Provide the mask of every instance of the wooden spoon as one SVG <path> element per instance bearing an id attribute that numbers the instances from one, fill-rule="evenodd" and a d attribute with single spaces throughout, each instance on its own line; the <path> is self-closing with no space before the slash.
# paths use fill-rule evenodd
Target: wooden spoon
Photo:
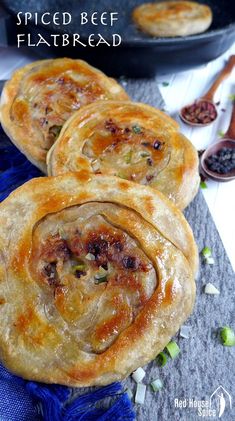
<path id="1" fill-rule="evenodd" d="M 208 92 L 202 97 L 197 100 L 192 104 L 186 106 L 181 109 L 179 114 L 181 119 L 187 124 L 192 126 L 203 127 L 208 125 L 214 122 L 218 115 L 216 105 L 213 100 L 216 91 L 221 83 L 229 76 L 232 71 L 235 64 L 235 55 L 231 55 L 226 65 L 214 82 Z"/>
<path id="2" fill-rule="evenodd" d="M 235 101 L 233 101 L 233 107 L 232 114 L 228 130 L 227 131 L 221 140 L 217 142 L 213 145 L 207 148 L 202 155 L 200 162 L 202 171 L 206 177 L 210 178 L 216 181 L 224 181 L 222 182 L 229 181 L 235 178 L 235 165 L 232 170 L 227 173 L 223 174 L 213 171 L 208 167 L 208 158 L 212 158 L 212 155 L 217 155 L 224 148 L 229 148 L 235 152 Z"/>

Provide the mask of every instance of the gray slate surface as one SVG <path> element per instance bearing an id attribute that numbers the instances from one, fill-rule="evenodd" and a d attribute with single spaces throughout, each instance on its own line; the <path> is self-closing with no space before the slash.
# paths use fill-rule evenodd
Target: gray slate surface
<path id="1" fill-rule="evenodd" d="M 173 361 L 169 361 L 165 368 L 159 368 L 154 361 L 146 366 L 147 375 L 142 382 L 149 384 L 153 379 L 161 378 L 165 387 L 158 393 L 153 393 L 148 386 L 145 403 L 143 406 L 135 405 L 138 421 L 180 421 L 219 420 L 218 415 L 214 417 L 199 417 L 196 409 L 184 408 L 180 410 L 174 407 L 174 400 L 183 398 L 202 400 L 208 399 L 218 386 L 222 385 L 233 397 L 233 407 L 231 411 L 226 400 L 226 408 L 221 421 L 235 421 L 235 365 L 234 360 L 235 348 L 226 348 L 221 345 L 218 336 L 218 328 L 227 325 L 235 328 L 234 285 L 235 276 L 201 191 L 186 210 L 185 215 L 193 229 L 198 246 L 200 252 L 204 246 L 211 246 L 215 262 L 215 266 L 209 266 L 202 263 L 197 282 L 197 294 L 194 312 L 185 324 L 191 326 L 191 334 L 189 339 L 179 338 L 177 334 L 175 338 L 181 349 L 181 355 Z M 120 81 L 134 100 L 145 102 L 160 108 L 164 108 L 164 103 L 161 97 L 155 80 L 131 80 L 127 79 Z M 220 291 L 220 296 L 209 296 L 203 293 L 204 285 L 208 282 L 213 283 Z M 136 384 L 129 378 L 123 382 L 135 392 Z"/>
<path id="2" fill-rule="evenodd" d="M 146 384 L 157 378 L 161 378 L 165 387 L 158 393 L 153 393 L 150 387 L 147 388 L 145 406 L 136 405 L 138 421 L 183 421 L 216 420 L 220 418 L 208 417 L 203 418 L 199 416 L 196 409 L 176 409 L 173 400 L 186 398 L 201 400 L 208 399 L 218 386 L 222 385 L 233 397 L 233 408 L 230 412 L 227 400 L 225 412 L 221 419 L 225 421 L 235 421 L 235 348 L 222 347 L 218 337 L 218 327 L 229 325 L 235 329 L 235 308 L 234 304 L 235 280 L 234 273 L 206 203 L 201 192 L 197 196 L 187 209 L 185 215 L 194 232 L 199 251 L 206 245 L 212 248 L 215 261 L 215 266 L 204 265 L 201 259 L 200 272 L 197 281 L 197 293 L 194 311 L 192 315 L 185 324 L 191 326 L 191 335 L 189 339 L 182 339 L 177 334 L 175 338 L 181 349 L 181 355 L 173 361 L 169 361 L 165 368 L 158 368 L 155 362 L 148 364 L 146 378 L 142 381 Z M 128 81 L 125 87 L 133 99 L 142 101 L 160 108 L 165 108 L 159 96 L 156 80 L 148 80 Z M 220 296 L 209 296 L 204 293 L 204 285 L 209 282 L 213 283 L 220 291 Z M 136 388 L 135 382 L 129 379 L 125 381 L 134 393 Z"/>

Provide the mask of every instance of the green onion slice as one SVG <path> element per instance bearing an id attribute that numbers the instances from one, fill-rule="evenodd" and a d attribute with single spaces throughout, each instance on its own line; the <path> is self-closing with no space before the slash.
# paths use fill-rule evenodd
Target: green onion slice
<path id="1" fill-rule="evenodd" d="M 151 382 L 151 386 L 154 392 L 159 391 L 161 388 L 162 390 L 163 385 L 162 381 L 159 379 L 155 379 L 155 380 Z"/>
<path id="2" fill-rule="evenodd" d="M 127 176 L 121 173 L 117 173 L 116 176 L 120 178 L 128 180 L 127 179 L 129 178 Z"/>
<path id="3" fill-rule="evenodd" d="M 207 187 L 207 185 L 205 181 L 201 181 L 200 184 L 201 189 L 206 189 Z"/>
<path id="4" fill-rule="evenodd" d="M 164 367 L 166 364 L 168 360 L 168 359 L 167 355 L 163 352 L 161 352 L 157 355 L 156 359 L 157 363 L 160 367 Z"/>
<path id="5" fill-rule="evenodd" d="M 201 252 L 204 257 L 207 258 L 208 258 L 212 256 L 212 252 L 210 248 L 206 246 L 206 247 L 203 248 L 202 252 Z"/>
<path id="6" fill-rule="evenodd" d="M 108 271 L 101 266 L 100 265 L 99 270 L 95 275 L 94 278 L 95 276 L 95 283 L 98 284 L 104 282 L 108 281 L 107 280 L 107 277 Z"/>
<path id="7" fill-rule="evenodd" d="M 205 258 L 205 263 L 207 263 L 209 265 L 214 265 L 215 263 L 215 261 L 213 257 L 211 256 L 212 257 Z"/>
<path id="8" fill-rule="evenodd" d="M 91 253 L 87 253 L 87 255 L 85 257 L 86 259 L 91 261 L 95 260 L 95 255 Z"/>
<path id="9" fill-rule="evenodd" d="M 146 374 L 146 373 L 142 367 L 137 368 L 132 374 L 132 377 L 136 383 L 141 383 Z"/>
<path id="10" fill-rule="evenodd" d="M 137 134 L 140 133 L 141 133 L 141 128 L 138 126 L 136 125 L 132 127 L 132 131 Z"/>
<path id="11" fill-rule="evenodd" d="M 142 152 L 141 152 L 140 156 L 143 158 L 151 156 L 152 155 L 148 152 L 144 151 Z"/>
<path id="12" fill-rule="evenodd" d="M 229 327 L 226 326 L 222 328 L 220 332 L 220 336 L 222 343 L 224 346 L 228 346 L 230 347 L 235 346 L 235 334 L 233 330 Z"/>
<path id="13" fill-rule="evenodd" d="M 130 150 L 125 156 L 124 154 L 124 159 L 126 164 L 130 164 L 131 163 L 132 155 L 132 150 Z"/>
<path id="14" fill-rule="evenodd" d="M 75 273 L 77 271 L 84 271 L 86 267 L 85 264 L 82 263 L 74 266 L 73 267 L 73 272 Z"/>
<path id="15" fill-rule="evenodd" d="M 171 343 L 170 341 L 166 347 L 166 351 L 167 350 L 169 354 L 172 359 L 176 358 L 180 352 L 180 348 L 179 347 L 175 341 L 171 341 Z"/>
<path id="16" fill-rule="evenodd" d="M 107 282 L 107 276 L 103 276 L 102 278 L 97 278 L 95 275 L 95 284 L 99 284 L 102 283 Z"/>
<path id="17" fill-rule="evenodd" d="M 143 383 L 138 383 L 137 385 L 135 397 L 135 403 L 142 404 L 144 404 L 146 391 L 146 385 L 142 384 Z"/>

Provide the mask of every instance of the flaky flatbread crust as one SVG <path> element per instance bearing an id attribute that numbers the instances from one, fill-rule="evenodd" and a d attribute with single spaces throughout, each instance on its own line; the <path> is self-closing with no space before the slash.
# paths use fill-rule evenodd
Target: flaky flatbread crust
<path id="1" fill-rule="evenodd" d="M 155 357 L 165 346 L 192 311 L 195 294 L 194 274 L 197 268 L 197 250 L 190 227 L 179 210 L 161 194 L 148 187 L 139 185 L 116 177 L 92 176 L 83 172 L 54 177 L 38 178 L 30 181 L 13 192 L 0 206 L 0 355 L 2 363 L 11 371 L 25 378 L 50 383 L 57 383 L 74 386 L 104 385 L 123 378 Z M 91 268 L 105 253 L 116 271 L 116 280 L 110 277 L 107 281 L 98 284 L 82 270 L 76 269 L 76 276 L 69 272 L 74 258 L 73 253 L 83 255 L 81 251 L 87 240 L 83 235 L 89 236 L 89 247 L 94 247 L 95 261 L 87 260 L 85 272 Z M 97 236 L 94 244 L 95 235 L 99 236 L 101 251 L 97 249 Z M 112 247 L 116 247 L 117 252 L 110 255 Z M 122 277 L 127 275 L 125 283 L 121 283 Z M 125 270 L 119 268 L 121 263 L 125 265 Z M 46 260 L 49 266 L 42 267 Z M 88 300 L 95 303 L 94 308 Z M 126 255 L 128 250 L 132 257 Z"/>
<path id="2" fill-rule="evenodd" d="M 0 120 L 3 128 L 14 144 L 26 155 L 29 160 L 46 173 L 46 154 L 58 135 L 62 126 L 74 111 L 91 102 L 98 100 L 114 99 L 119 100 L 128 100 L 128 96 L 122 87 L 113 79 L 108 77 L 103 73 L 82 60 L 75 60 L 66 58 L 42 60 L 31 63 L 15 71 L 11 78 L 4 86 L 1 98 L 0 111 Z"/>
<path id="3" fill-rule="evenodd" d="M 85 170 L 94 173 L 100 173 L 106 175 L 114 175 L 134 181 L 158 189 L 174 202 L 181 209 L 185 208 L 196 195 L 199 185 L 198 160 L 197 151 L 188 139 L 179 132 L 179 125 L 170 117 L 163 112 L 145 104 L 120 101 L 104 101 L 89 105 L 76 112 L 65 124 L 59 137 L 47 155 L 48 175 L 57 175 L 71 171 Z"/>

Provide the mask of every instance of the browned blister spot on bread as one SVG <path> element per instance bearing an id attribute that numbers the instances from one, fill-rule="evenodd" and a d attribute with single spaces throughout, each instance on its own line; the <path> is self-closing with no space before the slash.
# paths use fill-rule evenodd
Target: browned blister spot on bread
<path id="1" fill-rule="evenodd" d="M 13 325 L 18 334 L 20 339 L 22 339 L 26 346 L 35 347 L 39 346 L 41 347 L 46 346 L 47 342 L 51 344 L 56 345 L 58 341 L 58 336 L 54 327 L 49 325 L 47 321 L 43 321 L 30 304 L 18 315 Z"/>

